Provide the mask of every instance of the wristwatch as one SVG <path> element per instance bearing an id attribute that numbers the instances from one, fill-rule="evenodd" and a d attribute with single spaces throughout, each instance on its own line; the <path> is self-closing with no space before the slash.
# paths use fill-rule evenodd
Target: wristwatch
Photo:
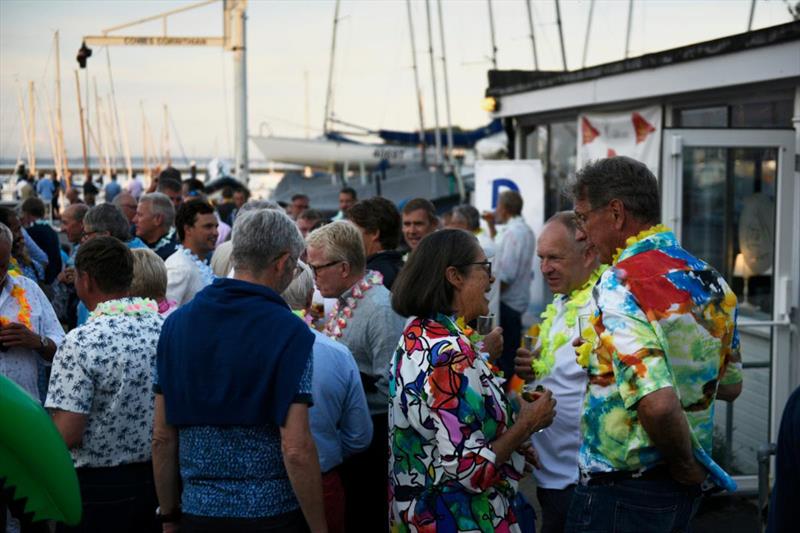
<path id="1" fill-rule="evenodd" d="M 47 337 L 43 335 L 40 336 L 41 349 L 45 349 L 48 345 L 49 341 Z"/>
<path id="2" fill-rule="evenodd" d="M 171 513 L 166 514 L 162 514 L 159 506 L 156 510 L 156 518 L 157 522 L 162 524 L 176 522 L 180 520 L 182 515 L 181 507 L 177 507 L 176 510 Z"/>

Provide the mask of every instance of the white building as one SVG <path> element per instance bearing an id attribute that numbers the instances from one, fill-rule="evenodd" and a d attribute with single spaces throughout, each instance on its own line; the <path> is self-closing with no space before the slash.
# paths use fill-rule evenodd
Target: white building
<path id="1" fill-rule="evenodd" d="M 495 116 L 505 119 L 515 159 L 540 159 L 545 168 L 545 186 L 540 199 L 547 215 L 571 207 L 559 191 L 584 161 L 613 154 L 628 155 L 646 162 L 660 179 L 662 194 L 662 220 L 675 230 L 687 250 L 709 262 L 725 276 L 742 303 L 739 320 L 744 367 L 744 392 L 733 405 L 717 402 L 718 460 L 739 476 L 741 489 L 754 489 L 758 447 L 776 439 L 782 410 L 791 391 L 800 384 L 800 205 L 800 127 L 800 22 L 796 22 L 576 71 L 562 72 L 490 71 L 487 96 L 495 99 Z"/>

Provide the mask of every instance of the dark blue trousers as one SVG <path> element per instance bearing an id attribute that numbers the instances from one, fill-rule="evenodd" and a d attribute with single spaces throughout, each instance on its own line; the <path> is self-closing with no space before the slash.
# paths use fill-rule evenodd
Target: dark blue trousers
<path id="1" fill-rule="evenodd" d="M 646 480 L 629 479 L 602 484 L 586 486 L 580 485 L 576 486 L 567 518 L 565 533 L 663 533 L 688 532 L 689 524 L 699 505 L 700 499 L 700 486 L 684 486 L 670 479 Z"/>

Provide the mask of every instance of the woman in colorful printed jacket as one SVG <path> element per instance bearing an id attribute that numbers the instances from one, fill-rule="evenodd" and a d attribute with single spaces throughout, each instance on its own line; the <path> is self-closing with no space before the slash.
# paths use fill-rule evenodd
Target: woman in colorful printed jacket
<path id="1" fill-rule="evenodd" d="M 547 391 L 531 403 L 519 398 L 518 409 L 513 408 L 502 387 L 502 381 L 481 353 L 477 344 L 479 340 L 465 324 L 488 312 L 488 295 L 493 279 L 491 266 L 474 235 L 460 230 L 442 230 L 426 237 L 412 254 L 393 287 L 393 307 L 399 314 L 410 317 L 390 369 L 389 443 L 390 447 L 390 525 L 393 532 L 472 531 L 520 532 L 513 505 L 519 480 L 536 460 L 535 453 L 527 444 L 532 433 L 549 425 L 555 415 L 555 402 Z"/>

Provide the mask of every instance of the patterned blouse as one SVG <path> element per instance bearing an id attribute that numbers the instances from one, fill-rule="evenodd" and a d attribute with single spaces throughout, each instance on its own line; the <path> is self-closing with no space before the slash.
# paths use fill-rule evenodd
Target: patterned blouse
<path id="1" fill-rule="evenodd" d="M 582 422 L 584 439 L 580 456 L 581 470 L 588 473 L 648 469 L 664 461 L 638 419 L 636 405 L 643 397 L 664 387 L 675 389 L 695 438 L 706 452 L 711 453 L 714 412 L 714 401 L 718 383 L 737 383 L 742 381 L 736 317 L 736 297 L 719 273 L 681 248 L 672 232 L 662 231 L 649 236 L 626 248 L 613 266 L 606 271 L 593 290 L 600 313 L 595 327 L 600 336 L 600 344 L 589 358 L 589 385 Z"/>
<path id="2" fill-rule="evenodd" d="M 54 358 L 45 407 L 87 415 L 87 422 L 81 445 L 70 450 L 75 467 L 107 467 L 150 461 L 154 400 L 152 386 L 156 349 L 163 321 L 158 314 L 155 302 L 146 299 L 148 306 L 142 306 L 139 299 L 124 298 L 101 303 L 86 324 L 69 332 Z M 102 309 L 125 308 L 124 312 L 102 313 Z"/>
<path id="3" fill-rule="evenodd" d="M 520 531 L 515 515 L 511 507 L 524 466 L 524 458 L 515 452 L 508 463 L 498 465 L 490 444 L 513 423 L 513 411 L 493 373 L 472 347 L 468 339 L 449 317 L 439 314 L 435 320 L 414 318 L 407 324 L 391 365 L 390 383 L 389 437 L 390 453 L 389 472 L 390 524 L 393 532 L 444 531 Z"/>

